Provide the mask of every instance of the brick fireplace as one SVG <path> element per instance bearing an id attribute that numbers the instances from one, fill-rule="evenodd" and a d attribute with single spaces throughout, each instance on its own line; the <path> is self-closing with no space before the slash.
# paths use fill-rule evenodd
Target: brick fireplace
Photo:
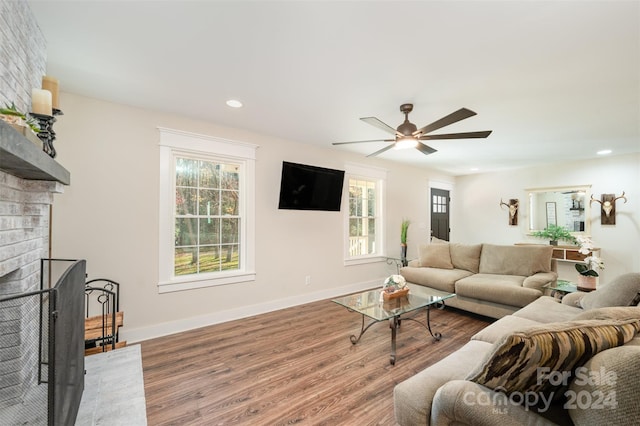
<path id="1" fill-rule="evenodd" d="M 48 257 L 49 237 L 49 213 L 54 193 L 62 192 L 62 186 L 59 182 L 33 181 L 19 178 L 0 170 L 0 298 L 40 290 L 40 259 Z M 34 299 L 25 299 L 11 307 L 11 312 L 5 307 L 0 314 L 1 329 L 0 334 L 0 408 L 21 401 L 25 393 L 37 381 L 38 351 L 28 351 L 27 348 L 38 347 L 38 326 L 39 304 L 34 303 Z M 28 344 L 35 340 L 33 345 Z"/>

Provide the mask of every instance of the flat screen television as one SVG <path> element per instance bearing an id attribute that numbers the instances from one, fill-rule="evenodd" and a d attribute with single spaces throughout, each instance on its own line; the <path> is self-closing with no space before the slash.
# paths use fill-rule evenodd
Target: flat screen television
<path id="1" fill-rule="evenodd" d="M 279 202 L 279 209 L 336 211 L 340 211 L 344 176 L 345 171 L 287 162 L 283 162 Z"/>

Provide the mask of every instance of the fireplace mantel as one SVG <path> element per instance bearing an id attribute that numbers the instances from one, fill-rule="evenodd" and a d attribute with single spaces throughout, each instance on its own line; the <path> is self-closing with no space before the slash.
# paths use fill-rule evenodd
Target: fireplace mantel
<path id="1" fill-rule="evenodd" d="M 0 120 L 0 170 L 23 179 L 32 180 L 56 181 L 66 185 L 70 185 L 70 172 L 39 148 L 32 142 L 18 132 L 6 122 Z"/>

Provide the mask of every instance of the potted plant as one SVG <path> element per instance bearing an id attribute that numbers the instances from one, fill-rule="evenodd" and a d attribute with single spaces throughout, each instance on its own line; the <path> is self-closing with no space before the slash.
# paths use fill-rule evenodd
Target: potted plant
<path id="1" fill-rule="evenodd" d="M 550 239 L 550 245 L 558 245 L 558 241 L 563 240 L 574 244 L 578 243 L 576 239 L 569 230 L 561 226 L 555 225 L 550 225 L 542 231 L 534 231 L 531 235 L 535 237 L 544 238 Z"/>
<path id="2" fill-rule="evenodd" d="M 593 243 L 590 237 L 577 237 L 577 240 L 580 246 L 579 253 L 588 256 L 584 258 L 584 263 L 576 263 L 575 268 L 579 274 L 577 289 L 585 291 L 590 291 L 596 289 L 596 279 L 599 275 L 595 269 L 604 270 L 604 263 L 602 259 L 596 256 L 592 256 L 591 254 L 593 250 Z"/>
<path id="3" fill-rule="evenodd" d="M 401 232 L 400 236 L 401 248 L 401 257 L 402 265 L 405 266 L 408 264 L 406 254 L 407 256 L 407 234 L 408 228 L 410 224 L 410 220 L 404 218 L 401 223 Z"/>

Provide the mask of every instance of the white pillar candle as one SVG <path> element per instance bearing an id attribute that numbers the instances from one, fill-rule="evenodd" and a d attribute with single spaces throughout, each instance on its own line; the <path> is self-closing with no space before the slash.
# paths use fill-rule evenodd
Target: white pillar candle
<path id="1" fill-rule="evenodd" d="M 59 81 L 52 77 L 48 76 L 44 76 L 42 80 L 42 89 L 49 90 L 52 94 L 52 107 L 56 109 L 60 109 L 59 106 Z"/>
<path id="2" fill-rule="evenodd" d="M 50 91 L 37 89 L 32 89 L 32 112 L 39 114 L 45 115 L 52 116 L 52 95 Z"/>

